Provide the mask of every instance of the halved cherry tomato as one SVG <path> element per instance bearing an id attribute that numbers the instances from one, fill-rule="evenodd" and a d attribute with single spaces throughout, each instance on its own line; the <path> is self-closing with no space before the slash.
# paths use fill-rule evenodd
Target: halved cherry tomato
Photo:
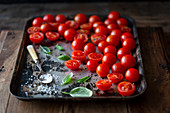
<path id="1" fill-rule="evenodd" d="M 110 12 L 108 15 L 108 19 L 118 20 L 117 19 L 121 16 L 120 15 L 118 12 L 114 11 Z"/>
<path id="2" fill-rule="evenodd" d="M 117 51 L 115 46 L 111 45 L 105 47 L 103 52 L 104 54 L 111 53 L 115 55 L 116 55 Z"/>
<path id="3" fill-rule="evenodd" d="M 102 59 L 102 63 L 105 64 L 107 64 L 110 68 L 116 61 L 117 60 L 115 55 L 111 53 L 108 53 L 104 55 Z"/>
<path id="4" fill-rule="evenodd" d="M 60 24 L 56 22 L 49 22 L 48 25 L 49 23 L 52 27 L 52 30 L 55 31 L 59 30 L 58 29 L 58 27 Z"/>
<path id="5" fill-rule="evenodd" d="M 125 55 L 132 53 L 130 51 L 130 50 L 124 47 L 122 48 L 120 48 L 117 53 L 117 56 L 119 60 Z"/>
<path id="6" fill-rule="evenodd" d="M 90 23 L 83 23 L 85 24 L 81 24 L 80 27 L 82 29 L 87 30 L 91 30 L 92 26 L 92 24 Z"/>
<path id="7" fill-rule="evenodd" d="M 135 85 L 129 82 L 123 81 L 124 82 L 120 82 L 117 87 L 119 94 L 123 96 L 129 96 L 134 94 L 135 90 Z"/>
<path id="8" fill-rule="evenodd" d="M 102 64 L 104 63 L 100 64 L 99 64 L 96 69 L 96 73 L 101 77 L 106 77 L 107 75 L 108 73 L 109 75 L 109 70 L 110 72 L 109 67 L 107 64 Z"/>
<path id="9" fill-rule="evenodd" d="M 73 70 L 78 69 L 81 63 L 81 61 L 77 60 L 69 60 L 65 61 L 65 63 L 66 67 Z"/>
<path id="10" fill-rule="evenodd" d="M 74 18 L 74 20 L 80 24 L 82 24 L 86 22 L 87 22 L 87 16 L 82 13 L 77 14 Z"/>
<path id="11" fill-rule="evenodd" d="M 64 23 L 66 21 L 66 17 L 64 15 L 60 14 L 55 17 L 55 21 L 59 23 Z"/>
<path id="12" fill-rule="evenodd" d="M 117 29 L 118 29 L 118 25 L 114 24 L 109 24 L 108 26 L 107 24 L 107 28 L 109 32 L 110 34 L 112 30 Z"/>
<path id="13" fill-rule="evenodd" d="M 85 44 L 88 40 L 88 35 L 84 33 L 79 33 L 74 36 L 74 40 L 77 39 L 82 39 L 84 42 Z"/>
<path id="14" fill-rule="evenodd" d="M 102 41 L 98 43 L 98 49 L 102 54 L 104 52 L 105 46 L 106 48 L 109 44 L 105 41 Z"/>
<path id="15" fill-rule="evenodd" d="M 77 33 L 84 33 L 88 35 L 90 32 L 89 30 L 79 29 L 78 28 Z"/>
<path id="16" fill-rule="evenodd" d="M 123 69 L 127 69 L 135 67 L 136 63 L 136 62 L 135 58 L 131 55 L 126 55 L 122 57 L 121 60 L 121 65 L 125 68 Z"/>
<path id="17" fill-rule="evenodd" d="M 40 27 L 42 25 L 43 21 L 44 20 L 40 17 L 35 18 L 32 22 L 32 26 L 36 26 Z"/>
<path id="18" fill-rule="evenodd" d="M 124 74 L 124 70 L 125 71 L 123 66 L 119 63 L 114 63 L 116 64 L 113 64 L 111 69 L 112 71 L 112 73 L 119 73 Z"/>
<path id="19" fill-rule="evenodd" d="M 34 27 L 29 27 L 27 30 L 28 35 L 29 34 L 32 34 L 36 32 L 40 32 L 40 27 L 36 26 L 32 26 Z"/>
<path id="20" fill-rule="evenodd" d="M 76 60 L 84 61 L 86 58 L 86 56 L 84 52 L 80 50 L 75 50 L 77 51 L 74 51 L 71 53 L 71 57 Z"/>
<path id="21" fill-rule="evenodd" d="M 36 32 L 34 33 L 29 35 L 30 40 L 34 43 L 41 43 L 42 42 L 44 38 L 44 34 L 40 32 Z"/>
<path id="22" fill-rule="evenodd" d="M 66 24 L 60 24 L 58 27 L 58 31 L 61 36 L 64 36 L 64 32 L 69 28 Z"/>
<path id="23" fill-rule="evenodd" d="M 88 70 L 92 72 L 95 72 L 98 65 L 98 62 L 94 60 L 89 60 L 86 65 Z"/>
<path id="24" fill-rule="evenodd" d="M 106 39 L 106 35 L 102 34 L 94 34 L 92 35 L 91 36 L 91 41 L 96 45 L 101 41 L 105 41 Z"/>
<path id="25" fill-rule="evenodd" d="M 84 50 L 85 54 L 88 54 L 96 51 L 96 48 L 94 44 L 92 43 L 88 43 L 84 46 Z"/>
<path id="26" fill-rule="evenodd" d="M 115 35 L 119 37 L 122 35 L 122 31 L 119 29 L 113 29 L 110 34 L 111 35 Z"/>
<path id="27" fill-rule="evenodd" d="M 49 38 L 50 41 L 54 41 L 58 39 L 59 37 L 59 33 L 55 32 L 46 32 L 45 34 L 48 40 Z"/>
<path id="28" fill-rule="evenodd" d="M 89 17 L 89 23 L 92 23 L 101 21 L 99 16 L 93 15 Z"/>
<path id="29" fill-rule="evenodd" d="M 102 26 L 98 26 L 95 30 L 95 34 L 102 34 L 107 35 L 108 33 L 108 29 L 106 27 Z"/>
<path id="30" fill-rule="evenodd" d="M 133 34 L 129 33 L 130 32 L 126 32 L 122 34 L 120 39 L 121 41 L 122 42 L 127 39 L 130 38 L 134 39 L 134 38 Z"/>
<path id="31" fill-rule="evenodd" d="M 96 82 L 96 84 L 97 88 L 103 91 L 109 90 L 112 84 L 112 82 L 106 79 L 102 79 L 104 80 L 100 80 Z"/>
<path id="32" fill-rule="evenodd" d="M 127 81 L 128 80 L 130 82 L 137 82 L 139 79 L 140 75 L 138 70 L 134 68 L 132 68 L 128 69 L 125 73 L 125 77 Z"/>
<path id="33" fill-rule="evenodd" d="M 64 33 L 64 38 L 68 41 L 73 41 L 74 39 L 74 37 L 77 33 L 74 29 L 70 28 L 72 29 L 67 29 Z"/>
<path id="34" fill-rule="evenodd" d="M 120 30 L 123 32 L 131 32 L 132 30 L 130 27 L 126 26 L 120 26 Z"/>
<path id="35" fill-rule="evenodd" d="M 116 83 L 120 82 L 123 78 L 123 75 L 120 73 L 111 73 L 107 75 L 107 77 L 112 83 Z"/>
<path id="36" fill-rule="evenodd" d="M 84 47 L 84 43 L 85 44 L 83 39 L 75 39 L 72 43 L 72 44 L 71 48 L 72 46 L 72 50 L 83 50 Z"/>
<path id="37" fill-rule="evenodd" d="M 70 28 L 77 29 L 79 28 L 79 23 L 73 20 L 68 20 L 64 23 Z"/>
<path id="38" fill-rule="evenodd" d="M 110 44 L 111 45 L 115 46 L 115 47 L 119 45 L 120 38 L 116 35 L 110 35 L 106 38 L 106 42 Z"/>
<path id="39" fill-rule="evenodd" d="M 128 22 L 127 19 L 123 18 L 119 18 L 118 20 L 117 18 L 117 24 L 120 26 L 128 26 Z"/>
<path id="40" fill-rule="evenodd" d="M 101 26 L 105 26 L 106 25 L 102 22 L 100 21 L 98 22 L 94 22 L 93 25 L 93 29 L 94 31 L 97 27 Z"/>
<path id="41" fill-rule="evenodd" d="M 103 55 L 99 53 L 91 52 L 93 53 L 88 54 L 88 58 L 91 60 L 96 60 L 94 61 L 100 62 L 102 59 Z"/>
<path id="42" fill-rule="evenodd" d="M 43 21 L 48 23 L 49 22 L 55 22 L 55 19 L 53 15 L 49 14 L 48 14 L 43 17 Z"/>
<path id="43" fill-rule="evenodd" d="M 41 32 L 45 33 L 51 31 L 52 31 L 53 27 L 49 24 L 42 24 L 40 28 Z"/>
<path id="44" fill-rule="evenodd" d="M 110 19 L 106 19 L 104 22 L 105 25 L 114 24 L 116 24 L 116 20 Z"/>
<path id="45" fill-rule="evenodd" d="M 122 44 L 122 46 L 130 50 L 133 50 L 136 46 L 136 42 L 133 40 L 135 39 L 129 38 L 125 40 L 124 40 Z"/>

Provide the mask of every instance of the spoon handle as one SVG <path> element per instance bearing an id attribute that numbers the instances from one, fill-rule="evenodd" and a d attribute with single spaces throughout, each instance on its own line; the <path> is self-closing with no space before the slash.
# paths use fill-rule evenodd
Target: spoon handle
<path id="1" fill-rule="evenodd" d="M 38 58 L 34 48 L 32 45 L 28 45 L 27 48 L 27 49 L 35 63 L 38 63 Z"/>

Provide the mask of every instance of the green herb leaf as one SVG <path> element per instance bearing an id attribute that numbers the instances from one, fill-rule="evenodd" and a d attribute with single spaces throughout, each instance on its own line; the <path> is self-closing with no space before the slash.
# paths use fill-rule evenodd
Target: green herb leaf
<path id="1" fill-rule="evenodd" d="M 77 87 L 73 89 L 68 93 L 69 92 L 61 92 L 64 94 L 70 94 L 70 96 L 75 97 L 91 97 L 93 93 L 92 91 L 87 88 L 83 87 Z"/>
<path id="2" fill-rule="evenodd" d="M 57 58 L 61 60 L 69 60 L 71 58 L 66 55 L 62 55 L 57 57 Z"/>
<path id="3" fill-rule="evenodd" d="M 64 85 L 70 82 L 73 76 L 73 75 L 72 71 L 71 73 L 67 75 L 67 76 L 63 78 L 61 86 L 62 85 Z"/>
<path id="4" fill-rule="evenodd" d="M 41 46 L 40 44 L 40 47 L 41 51 L 45 53 L 46 54 L 51 54 L 51 50 L 46 46 Z"/>
<path id="5" fill-rule="evenodd" d="M 64 47 L 60 46 L 57 44 L 56 47 L 58 50 L 63 51 L 64 51 Z"/>
<path id="6" fill-rule="evenodd" d="M 77 79 L 77 83 L 83 83 L 90 79 L 92 77 L 86 76 L 82 78 L 78 80 Z"/>

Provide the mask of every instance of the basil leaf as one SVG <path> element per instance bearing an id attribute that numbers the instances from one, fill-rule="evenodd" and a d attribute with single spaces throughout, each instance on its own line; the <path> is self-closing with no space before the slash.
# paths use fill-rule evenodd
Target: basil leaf
<path id="1" fill-rule="evenodd" d="M 62 85 L 64 85 L 70 82 L 73 76 L 73 75 L 72 71 L 71 73 L 67 75 L 67 76 L 63 78 L 61 86 Z"/>
<path id="2" fill-rule="evenodd" d="M 78 80 L 77 79 L 77 83 L 83 83 L 90 79 L 92 77 L 86 76 L 82 78 Z"/>
<path id="3" fill-rule="evenodd" d="M 63 51 L 64 51 L 64 47 L 60 46 L 57 44 L 56 47 L 58 50 Z"/>
<path id="4" fill-rule="evenodd" d="M 40 44 L 40 47 L 41 51 L 45 53 L 46 54 L 51 54 L 51 50 L 46 46 L 41 46 Z"/>
<path id="5" fill-rule="evenodd" d="M 57 58 L 61 60 L 69 60 L 71 58 L 66 55 L 62 55 L 57 57 Z"/>
<path id="6" fill-rule="evenodd" d="M 70 94 L 70 96 L 75 97 L 91 97 L 93 93 L 92 91 L 87 88 L 83 87 L 77 87 L 73 89 L 68 93 L 69 92 L 61 92 L 64 94 Z"/>

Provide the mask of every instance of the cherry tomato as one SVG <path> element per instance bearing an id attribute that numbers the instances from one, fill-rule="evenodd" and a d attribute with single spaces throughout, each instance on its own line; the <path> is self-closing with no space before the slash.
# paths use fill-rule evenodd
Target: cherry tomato
<path id="1" fill-rule="evenodd" d="M 128 69 L 125 73 L 125 77 L 127 81 L 128 80 L 130 82 L 137 82 L 139 79 L 140 75 L 138 70 L 134 68 L 132 68 Z"/>
<path id="2" fill-rule="evenodd" d="M 90 32 L 89 30 L 79 29 L 78 28 L 77 33 L 84 33 L 88 35 Z"/>
<path id="3" fill-rule="evenodd" d="M 128 26 L 128 21 L 124 18 L 120 18 L 118 19 L 117 20 L 117 24 L 120 26 Z"/>
<path id="4" fill-rule="evenodd" d="M 92 26 L 92 24 L 90 23 L 83 23 L 85 24 L 81 24 L 80 27 L 82 29 L 87 30 L 91 30 Z"/>
<path id="5" fill-rule="evenodd" d="M 91 35 L 91 40 L 96 46 L 99 42 L 104 41 L 106 40 L 106 35 L 102 34 L 95 34 Z"/>
<path id="6" fill-rule="evenodd" d="M 108 19 L 117 20 L 120 16 L 120 14 L 118 12 L 114 11 L 110 12 L 108 15 Z"/>
<path id="7" fill-rule="evenodd" d="M 95 45 L 91 43 L 87 43 L 84 47 L 84 50 L 85 54 L 88 54 L 96 51 L 96 49 Z"/>
<path id="8" fill-rule="evenodd" d="M 41 32 L 45 33 L 51 31 L 52 31 L 53 27 L 49 24 L 42 24 L 40 28 Z"/>
<path id="9" fill-rule="evenodd" d="M 95 15 L 93 15 L 89 17 L 89 23 L 90 23 L 94 24 L 92 23 L 97 22 L 101 21 L 100 17 Z"/>
<path id="10" fill-rule="evenodd" d="M 103 26 L 100 26 L 96 28 L 95 31 L 96 34 L 102 34 L 107 35 L 108 33 L 108 29 L 107 28 Z"/>
<path id="11" fill-rule="evenodd" d="M 66 24 L 60 24 L 58 27 L 58 31 L 61 36 L 64 36 L 64 32 L 69 28 Z"/>
<path id="12" fill-rule="evenodd" d="M 98 43 L 98 49 L 102 54 L 104 52 L 105 46 L 106 48 L 109 44 L 105 41 L 102 41 Z"/>
<path id="13" fill-rule="evenodd" d="M 97 27 L 101 26 L 105 26 L 106 25 L 102 22 L 100 21 L 98 22 L 94 22 L 93 25 L 93 29 L 94 31 Z"/>
<path id="14" fill-rule="evenodd" d="M 121 41 L 122 42 L 128 38 L 130 38 L 134 39 L 134 38 L 133 34 L 129 33 L 130 32 L 126 32 L 122 34 L 120 39 Z"/>
<path id="15" fill-rule="evenodd" d="M 134 67 L 135 67 L 136 63 L 136 62 L 135 58 L 131 55 L 124 55 L 121 59 L 121 65 L 125 68 L 123 69 L 128 69 Z"/>
<path id="16" fill-rule="evenodd" d="M 81 13 L 77 14 L 74 18 L 74 20 L 80 24 L 82 24 L 86 22 L 87 22 L 87 16 Z"/>
<path id="17" fill-rule="evenodd" d="M 109 70 L 110 72 L 109 67 L 107 64 L 102 64 L 104 63 L 100 64 L 99 64 L 96 69 L 96 73 L 101 77 L 106 77 L 107 75 L 108 73 L 109 75 Z"/>
<path id="18" fill-rule="evenodd" d="M 46 35 L 47 39 L 51 40 L 49 41 L 54 41 L 58 39 L 59 37 L 59 33 L 55 32 L 46 32 L 45 37 Z"/>
<path id="19" fill-rule="evenodd" d="M 65 23 L 69 28 L 78 29 L 79 27 L 79 23 L 75 21 L 71 20 L 66 21 Z"/>
<path id="20" fill-rule="evenodd" d="M 110 44 L 111 45 L 115 46 L 115 47 L 119 45 L 119 40 L 120 40 L 118 36 L 116 35 L 110 35 L 106 38 L 106 42 Z"/>
<path id="21" fill-rule="evenodd" d="M 109 24 L 108 26 L 107 24 L 107 28 L 109 32 L 110 34 L 112 30 L 120 28 L 115 24 Z"/>
<path id="22" fill-rule="evenodd" d="M 120 26 L 120 30 L 123 32 L 131 32 L 132 30 L 130 27 L 126 26 Z"/>
<path id="23" fill-rule="evenodd" d="M 42 25 L 43 21 L 44 20 L 40 17 L 35 18 L 32 22 L 32 26 L 36 26 L 40 27 Z"/>
<path id="24" fill-rule="evenodd" d="M 105 25 L 114 24 L 116 24 L 116 20 L 110 19 L 106 19 L 104 22 Z"/>
<path id="25" fill-rule="evenodd" d="M 115 55 L 116 55 L 117 51 L 115 46 L 110 45 L 105 47 L 103 52 L 105 53 L 103 54 L 111 53 Z"/>
<path id="26" fill-rule="evenodd" d="M 103 55 L 99 53 L 91 52 L 93 53 L 88 54 L 88 58 L 91 60 L 96 60 L 94 61 L 100 62 L 102 59 Z"/>
<path id="27" fill-rule="evenodd" d="M 42 42 L 44 38 L 44 34 L 40 32 L 36 32 L 34 33 L 29 35 L 29 37 L 31 41 L 31 42 L 36 43 L 41 43 Z"/>
<path id="28" fill-rule="evenodd" d="M 29 34 L 32 34 L 36 32 L 40 32 L 40 27 L 36 26 L 32 26 L 34 27 L 29 27 L 27 30 L 28 35 Z"/>
<path id="29" fill-rule="evenodd" d="M 83 50 L 84 46 L 84 44 L 85 44 L 83 39 L 75 39 L 72 43 L 72 50 Z"/>
<path id="30" fill-rule="evenodd" d="M 112 84 L 109 80 L 105 79 L 101 80 L 100 80 L 96 82 L 96 84 L 97 88 L 103 91 L 109 90 Z"/>
<path id="31" fill-rule="evenodd" d="M 81 63 L 79 60 L 69 60 L 65 61 L 65 63 L 66 67 L 73 70 L 78 69 Z"/>
<path id="32" fill-rule="evenodd" d="M 119 37 L 122 35 L 122 31 L 119 29 L 115 29 L 111 31 L 110 35 L 115 35 Z"/>
<path id="33" fill-rule="evenodd" d="M 120 48 L 117 53 L 117 56 L 119 60 L 125 55 L 132 53 L 130 51 L 130 50 L 124 47 L 122 48 Z"/>
<path id="34" fill-rule="evenodd" d="M 102 59 L 102 63 L 105 64 L 107 64 L 110 68 L 116 61 L 117 60 L 115 55 L 111 53 L 108 53 L 104 55 Z"/>
<path id="35" fill-rule="evenodd" d="M 64 38 L 68 41 L 73 41 L 74 40 L 74 36 L 78 33 L 73 29 L 67 29 L 64 33 Z"/>
<path id="36" fill-rule="evenodd" d="M 77 51 L 74 51 L 71 53 L 71 57 L 76 60 L 84 61 L 86 58 L 86 56 L 84 52 L 80 50 L 75 50 Z"/>
<path id="37" fill-rule="evenodd" d="M 108 80 L 109 80 L 113 83 L 118 83 L 119 82 L 123 79 L 123 75 L 120 73 L 111 73 L 107 75 Z"/>
<path id="38" fill-rule="evenodd" d="M 84 33 L 79 33 L 74 36 L 74 40 L 77 39 L 82 39 L 84 42 L 85 44 L 88 40 L 88 35 Z"/>
<path id="39" fill-rule="evenodd" d="M 120 82 L 117 87 L 119 94 L 123 96 L 129 96 L 134 94 L 135 90 L 135 85 L 129 82 L 123 81 L 124 82 Z"/>
<path id="40" fill-rule="evenodd" d="M 48 23 L 49 22 L 55 22 L 55 19 L 53 15 L 49 14 L 48 14 L 43 17 L 43 21 Z"/>
<path id="41" fill-rule="evenodd" d="M 60 14 L 55 17 L 55 21 L 59 23 L 63 23 L 67 20 L 65 16 L 61 14 Z"/>
<path id="42" fill-rule="evenodd" d="M 92 72 L 95 72 L 98 65 L 98 62 L 94 60 L 89 60 L 86 65 L 88 70 Z"/>
<path id="43" fill-rule="evenodd" d="M 125 40 L 124 40 L 122 44 L 122 46 L 128 48 L 126 49 L 133 50 L 136 46 L 136 41 L 135 43 L 134 39 L 129 38 Z"/>
<path id="44" fill-rule="evenodd" d="M 124 68 L 120 63 L 117 63 L 113 64 L 111 69 L 113 73 L 119 73 L 124 74 Z"/>
<path id="45" fill-rule="evenodd" d="M 59 30 L 58 29 L 58 27 L 60 24 L 56 22 L 49 22 L 48 25 L 49 23 L 52 27 L 52 30 L 55 31 Z"/>

